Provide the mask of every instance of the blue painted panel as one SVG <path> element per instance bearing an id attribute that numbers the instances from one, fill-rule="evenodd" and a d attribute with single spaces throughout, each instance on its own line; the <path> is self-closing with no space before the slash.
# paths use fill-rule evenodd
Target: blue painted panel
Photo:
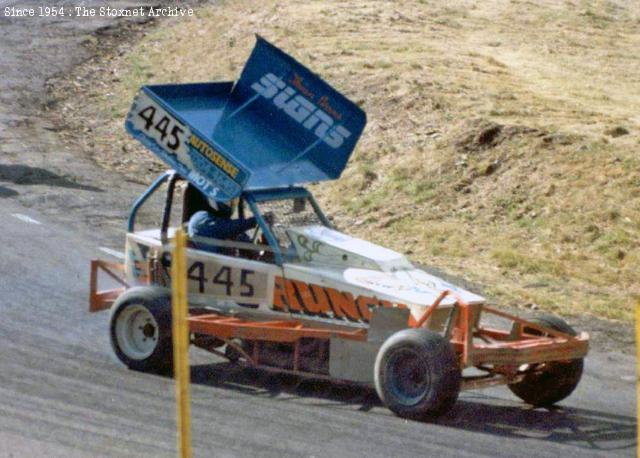
<path id="1" fill-rule="evenodd" d="M 218 123 L 229 94 L 233 86 L 233 82 L 217 82 L 215 83 L 204 83 L 161 85 L 152 85 L 146 87 L 184 120 L 190 127 L 198 131 L 207 139 L 211 139 L 215 125 Z"/>
<path id="2" fill-rule="evenodd" d="M 223 201 L 239 196 L 243 191 L 287 186 L 339 178 L 366 124 L 366 113 L 301 64 L 258 36 L 256 45 L 236 85 L 228 82 L 144 86 L 135 100 L 126 122 L 127 130 L 165 162 L 209 197 Z M 162 124 L 164 117 L 169 117 L 168 123 Z"/>
<path id="3" fill-rule="evenodd" d="M 241 158 L 252 172 L 247 188 L 251 189 L 283 186 L 338 178 L 344 169 L 366 123 L 366 116 L 362 110 L 304 66 L 258 36 L 256 45 L 240 77 L 231 94 L 221 120 L 216 127 L 214 137 L 226 150 L 248 152 Z"/>

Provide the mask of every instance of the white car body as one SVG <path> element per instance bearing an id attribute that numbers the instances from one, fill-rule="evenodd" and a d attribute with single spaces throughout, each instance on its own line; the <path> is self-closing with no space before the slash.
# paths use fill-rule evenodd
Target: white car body
<path id="1" fill-rule="evenodd" d="M 298 255 L 295 262 L 284 262 L 281 267 L 275 264 L 191 248 L 187 250 L 189 301 L 192 306 L 207 306 L 229 313 L 294 317 L 335 325 L 353 327 L 367 327 L 371 309 L 376 306 L 410 308 L 412 318 L 416 321 L 444 290 L 454 291 L 469 304 L 482 304 L 486 299 L 415 267 L 404 255 L 388 249 L 320 225 L 290 227 L 287 232 Z M 159 229 L 128 233 L 126 252 L 126 274 L 129 281 L 134 284 L 144 273 L 140 268 L 150 257 L 160 259 L 171 247 L 162 243 Z M 439 316 L 432 319 L 439 321 L 456 299 L 449 296 L 444 299 L 439 308 Z"/>

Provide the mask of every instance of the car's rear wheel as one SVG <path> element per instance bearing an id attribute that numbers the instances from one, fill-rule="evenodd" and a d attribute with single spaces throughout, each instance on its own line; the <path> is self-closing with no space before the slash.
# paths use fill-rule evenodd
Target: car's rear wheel
<path id="1" fill-rule="evenodd" d="M 519 382 L 509 385 L 510 390 L 523 401 L 534 406 L 550 406 L 568 397 L 578 385 L 583 371 L 583 358 L 564 361 L 555 361 L 528 365 L 520 369 L 524 372 L 524 378 Z M 530 320 L 532 323 L 574 336 L 576 332 L 572 327 L 558 317 L 547 315 Z M 523 332 L 534 335 L 541 335 L 541 332 L 525 326 Z"/>
<path id="2" fill-rule="evenodd" d="M 444 413 L 451 408 L 457 399 L 460 390 L 461 373 L 456 356 L 449 342 L 439 334 L 425 329 L 407 329 L 396 333 L 387 339 L 378 352 L 374 369 L 374 381 L 376 390 L 380 398 L 387 407 L 399 416 L 414 419 L 432 419 Z"/>
<path id="3" fill-rule="evenodd" d="M 113 305 L 110 326 L 111 345 L 118 359 L 131 369 L 140 371 L 161 373 L 170 372 L 173 366 L 173 352 L 171 332 L 171 303 L 170 296 L 166 290 L 152 287 L 135 287 L 122 294 Z"/>

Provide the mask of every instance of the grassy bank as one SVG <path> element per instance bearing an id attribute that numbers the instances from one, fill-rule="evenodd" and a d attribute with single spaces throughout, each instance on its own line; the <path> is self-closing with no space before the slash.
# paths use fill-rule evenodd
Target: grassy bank
<path id="1" fill-rule="evenodd" d="M 196 17 L 158 26 L 124 52 L 84 66 L 65 90 L 72 96 L 63 97 L 64 121 L 85 135 L 80 139 L 100 164 L 145 181 L 163 167 L 123 132 L 122 121 L 137 87 L 149 83 L 235 79 L 252 48 L 254 31 L 285 49 L 360 104 L 368 113 L 369 124 L 343 178 L 313 190 L 341 229 L 408 254 L 415 261 L 435 265 L 480 284 L 491 298 L 502 304 L 536 307 L 566 314 L 585 313 L 631 321 L 634 296 L 640 295 L 640 59 L 640 8 L 634 0 L 523 1 L 519 0 L 381 1 L 256 1 L 244 0 L 199 10 Z"/>

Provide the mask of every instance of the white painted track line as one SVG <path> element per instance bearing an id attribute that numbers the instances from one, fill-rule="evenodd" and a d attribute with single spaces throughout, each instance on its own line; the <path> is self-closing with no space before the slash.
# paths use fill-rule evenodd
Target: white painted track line
<path id="1" fill-rule="evenodd" d="M 24 222 L 26 222 L 32 224 L 40 225 L 41 223 L 38 221 L 26 215 L 19 213 L 13 213 L 12 216 Z"/>

